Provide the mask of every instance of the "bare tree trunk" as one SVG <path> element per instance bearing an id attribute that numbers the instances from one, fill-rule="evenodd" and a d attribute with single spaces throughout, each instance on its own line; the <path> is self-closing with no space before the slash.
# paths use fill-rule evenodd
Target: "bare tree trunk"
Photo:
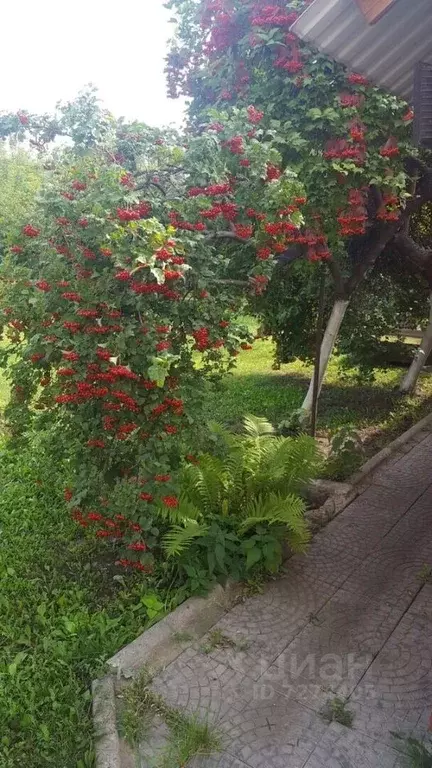
<path id="1" fill-rule="evenodd" d="M 310 434 L 314 439 L 316 436 L 316 430 L 318 410 L 319 389 L 319 381 L 321 357 L 321 349 L 323 337 L 323 333 L 325 312 L 326 286 L 326 279 L 325 266 L 322 262 L 321 267 L 318 307 L 316 331 L 315 361 L 314 368 L 314 372 L 312 382 L 313 391 L 312 398 Z"/>
<path id="2" fill-rule="evenodd" d="M 424 331 L 418 350 L 408 370 L 402 380 L 399 389 L 402 394 L 409 394 L 414 392 L 415 390 L 419 375 L 425 364 L 428 357 L 432 350 L 432 295 L 431 293 L 430 301 L 431 307 L 428 325 Z"/>
<path id="3" fill-rule="evenodd" d="M 349 278 L 345 281 L 337 265 L 331 258 L 327 265 L 334 281 L 338 297 L 335 302 L 325 331 L 321 348 L 318 396 L 321 391 L 322 385 L 335 342 L 351 298 L 366 275 L 373 267 L 377 259 L 387 244 L 392 240 L 407 217 L 420 207 L 421 200 L 420 196 L 411 206 L 407 205 L 405 210 L 397 222 L 386 222 L 377 228 L 369 240 L 369 245 L 365 251 L 362 259 L 358 260 Z M 301 408 L 308 414 L 311 414 L 313 405 L 314 383 L 313 377 Z M 432 168 L 430 172 L 431 184 L 431 189 L 428 194 L 432 200 Z"/>
<path id="4" fill-rule="evenodd" d="M 319 378 L 319 385 L 318 394 L 320 393 L 327 368 L 334 346 L 337 337 L 349 303 L 349 299 L 342 299 L 338 298 L 335 302 L 332 309 L 323 338 L 321 348 Z M 313 391 L 313 380 L 312 380 L 302 406 L 302 409 L 310 413 L 312 409 Z"/>

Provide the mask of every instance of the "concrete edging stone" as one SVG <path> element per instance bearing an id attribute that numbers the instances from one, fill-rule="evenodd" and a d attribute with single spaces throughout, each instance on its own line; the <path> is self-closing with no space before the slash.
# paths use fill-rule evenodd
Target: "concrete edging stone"
<path id="1" fill-rule="evenodd" d="M 117 729 L 116 714 L 115 689 L 113 675 L 107 675 L 102 678 L 97 679 L 93 681 L 92 688 L 93 705 L 92 707 L 96 757 L 96 764 L 97 768 L 121 768 L 120 747 L 120 742 Z"/>

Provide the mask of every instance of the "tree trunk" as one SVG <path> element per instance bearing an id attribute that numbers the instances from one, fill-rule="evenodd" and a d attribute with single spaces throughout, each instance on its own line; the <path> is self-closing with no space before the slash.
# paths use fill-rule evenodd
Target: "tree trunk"
<path id="1" fill-rule="evenodd" d="M 419 375 L 424 366 L 429 355 L 432 350 L 432 294 L 430 299 L 431 307 L 428 325 L 424 331 L 418 350 L 409 368 L 401 382 L 399 390 L 402 394 L 409 394 L 414 392 L 415 390 Z"/>
<path id="2" fill-rule="evenodd" d="M 320 394 L 324 378 L 334 345 L 351 298 L 366 275 L 373 267 L 386 245 L 393 239 L 398 229 L 409 214 L 413 212 L 408 204 L 403 214 L 397 222 L 385 222 L 376 228 L 369 241 L 362 258 L 358 260 L 348 280 L 343 280 L 341 273 L 331 258 L 328 264 L 329 269 L 334 281 L 337 294 L 345 297 L 336 299 L 327 326 L 323 339 L 321 350 L 318 396 Z M 313 403 L 314 383 L 313 377 L 301 408 L 308 414 L 311 414 Z M 415 200 L 414 210 L 419 207 L 419 203 Z"/>
<path id="3" fill-rule="evenodd" d="M 325 331 L 321 347 L 318 395 L 319 395 L 327 368 L 333 349 L 337 337 L 345 314 L 349 304 L 349 299 L 336 299 Z M 313 389 L 313 380 L 312 380 L 302 406 L 302 409 L 310 413 L 312 409 Z"/>

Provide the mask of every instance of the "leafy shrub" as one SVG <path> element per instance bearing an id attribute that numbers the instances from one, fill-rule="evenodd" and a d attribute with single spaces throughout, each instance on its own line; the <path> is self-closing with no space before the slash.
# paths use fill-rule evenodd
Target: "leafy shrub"
<path id="1" fill-rule="evenodd" d="M 220 455 L 203 454 L 197 463 L 184 468 L 181 478 L 182 490 L 178 507 L 170 511 L 169 518 L 173 525 L 163 540 L 167 556 L 177 559 L 180 568 L 193 580 L 207 577 L 211 579 L 240 578 L 256 568 L 273 572 L 281 565 L 284 541 L 294 550 L 304 550 L 309 538 L 308 528 L 304 517 L 305 505 L 299 493 L 305 484 L 316 474 L 320 461 L 318 450 L 314 440 L 305 435 L 294 438 L 277 437 L 271 424 L 263 418 L 248 415 L 244 420 L 244 433 L 240 435 L 229 434 L 218 426 L 215 431 Z"/>
<path id="2" fill-rule="evenodd" d="M 268 179 L 265 170 L 281 160 L 277 149 L 261 134 L 256 138 L 247 110 L 226 116 L 183 145 L 181 138 L 170 133 L 156 139 L 145 126 L 114 123 L 105 144 L 79 158 L 73 152 L 57 167 L 45 185 L 31 223 L 27 223 L 11 244 L 2 267 L 2 307 L 7 344 L 2 353 L 12 383 L 7 418 L 15 436 L 39 413 L 38 429 L 57 428 L 52 443 L 57 455 L 70 457 L 71 481 L 64 494 L 77 524 L 117 546 L 117 563 L 127 570 L 150 574 L 159 564 L 160 544 L 168 523 L 158 509 L 163 506 L 166 519 L 178 503 L 178 477 L 193 445 L 198 451 L 203 433 L 201 411 L 208 384 L 232 368 L 239 349 L 250 349 L 251 333 L 234 321 L 244 302 L 230 268 L 254 291 L 265 290 L 272 268 L 268 244 L 281 246 L 271 232 L 296 230 L 302 218 L 297 204 L 285 208 L 295 191 L 292 175 Z"/>
<path id="3" fill-rule="evenodd" d="M 331 442 L 331 449 L 325 467 L 325 474 L 335 480 L 344 480 L 359 468 L 363 460 L 364 454 L 364 450 L 361 438 L 357 431 L 348 425 L 337 430 L 333 435 Z"/>

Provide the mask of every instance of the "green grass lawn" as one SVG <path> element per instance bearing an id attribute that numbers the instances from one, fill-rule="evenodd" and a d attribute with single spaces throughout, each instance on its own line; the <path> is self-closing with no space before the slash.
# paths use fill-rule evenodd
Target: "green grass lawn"
<path id="1" fill-rule="evenodd" d="M 329 367 L 319 404 L 318 433 L 323 437 L 341 427 L 348 427 L 358 430 L 364 439 L 367 454 L 373 453 L 387 441 L 430 412 L 432 404 L 432 375 L 424 374 L 420 380 L 417 395 L 403 398 L 396 391 L 404 369 L 396 367 L 376 371 L 376 380 L 370 384 L 359 384 L 353 371 L 342 370 L 337 358 L 333 358 Z M 312 372 L 312 367 L 305 365 L 299 361 L 282 366 L 280 370 L 273 370 L 273 344 L 270 340 L 256 341 L 253 350 L 241 353 L 235 370 L 208 399 L 208 417 L 233 426 L 237 425 L 246 412 L 265 416 L 276 424 L 288 418 L 293 411 L 301 406 Z"/>
<path id="2" fill-rule="evenodd" d="M 0 414 L 2 413 L 9 399 L 10 391 L 8 383 L 4 375 L 0 369 Z"/>
<path id="3" fill-rule="evenodd" d="M 12 452 L 10 448 L 0 450 L 0 764 L 2 768 L 90 768 L 95 765 L 92 737 L 90 682 L 103 671 L 105 661 L 123 645 L 131 641 L 148 625 L 159 598 L 142 579 L 124 581 L 113 564 L 115 556 L 108 546 L 101 548 L 93 536 L 85 537 L 67 513 L 63 498 L 65 470 L 46 459 L 38 443 Z"/>

